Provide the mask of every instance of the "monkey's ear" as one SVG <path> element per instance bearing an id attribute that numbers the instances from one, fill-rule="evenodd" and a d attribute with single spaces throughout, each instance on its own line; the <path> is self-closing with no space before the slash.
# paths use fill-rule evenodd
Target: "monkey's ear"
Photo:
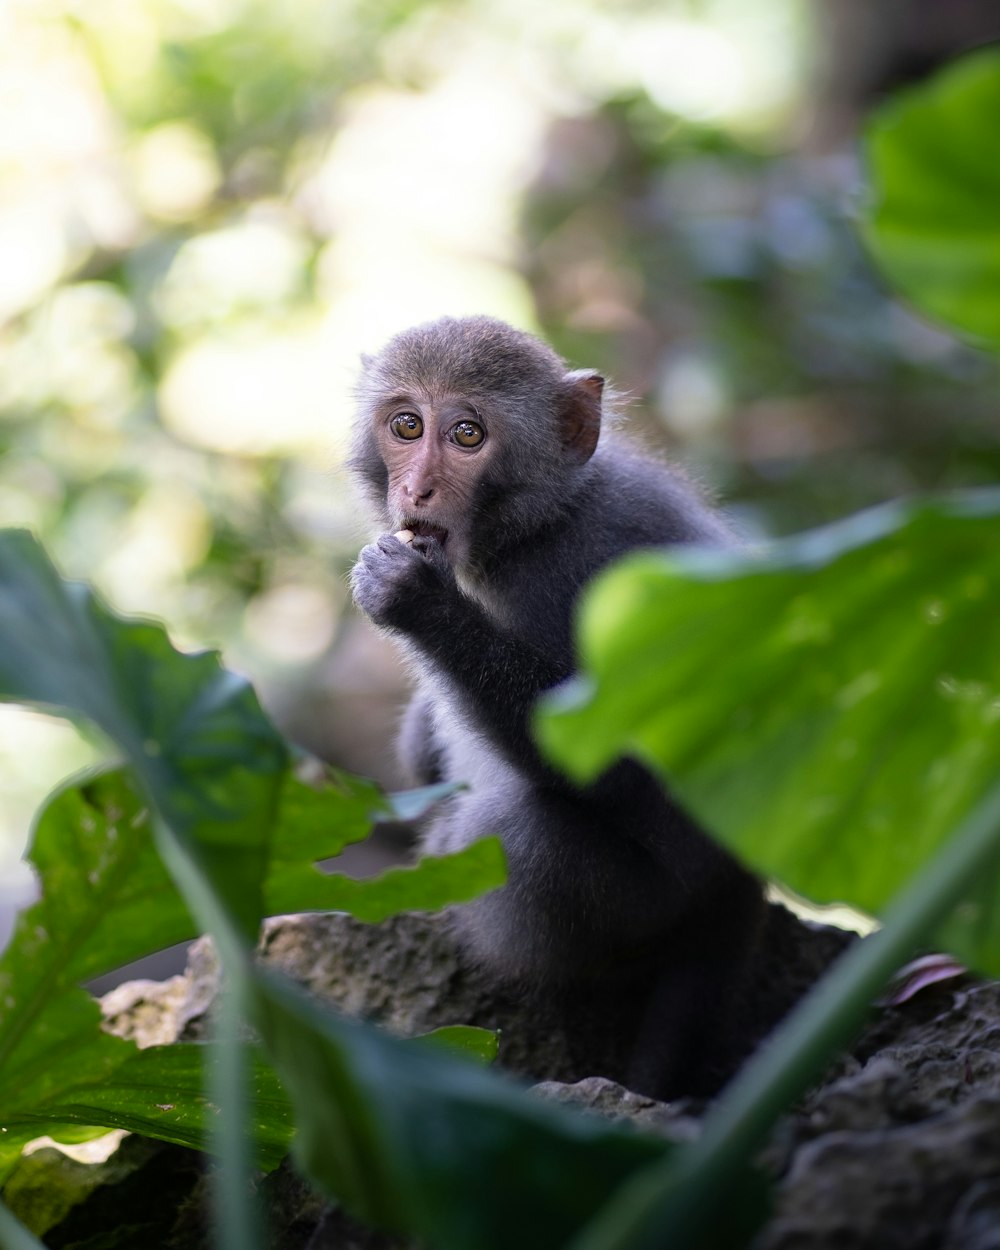
<path id="1" fill-rule="evenodd" d="M 582 463 L 589 459 L 596 449 L 600 430 L 602 410 L 602 398 L 605 379 L 593 369 L 571 371 L 565 378 L 566 388 L 560 423 L 560 432 L 564 448 L 575 459 Z"/>

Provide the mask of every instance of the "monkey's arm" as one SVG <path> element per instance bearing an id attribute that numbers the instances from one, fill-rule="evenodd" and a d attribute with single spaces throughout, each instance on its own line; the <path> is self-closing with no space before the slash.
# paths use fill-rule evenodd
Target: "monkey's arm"
<path id="1" fill-rule="evenodd" d="M 429 543 L 422 552 L 388 534 L 363 549 L 351 577 L 356 601 L 375 623 L 399 631 L 411 641 L 459 693 L 472 720 L 514 765 L 551 783 L 566 784 L 541 759 L 528 733 L 528 712 L 540 693 L 571 675 L 571 667 L 500 627 L 478 604 L 462 593 L 438 543 Z"/>

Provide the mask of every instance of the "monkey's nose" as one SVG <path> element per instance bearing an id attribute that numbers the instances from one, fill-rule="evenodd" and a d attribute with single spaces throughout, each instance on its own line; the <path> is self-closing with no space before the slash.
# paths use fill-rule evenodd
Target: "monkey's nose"
<path id="1" fill-rule="evenodd" d="M 405 494 L 416 503 L 421 503 L 431 498 L 435 492 L 434 486 L 422 483 L 415 484 L 405 483 L 404 488 Z"/>

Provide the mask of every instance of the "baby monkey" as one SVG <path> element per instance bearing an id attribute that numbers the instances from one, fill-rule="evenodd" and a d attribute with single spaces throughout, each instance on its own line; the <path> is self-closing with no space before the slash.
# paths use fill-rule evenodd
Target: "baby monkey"
<path id="1" fill-rule="evenodd" d="M 589 995 L 611 984 L 640 1004 L 633 1086 L 660 1095 L 711 1089 L 765 911 L 760 884 L 693 823 L 637 761 L 623 760 L 585 788 L 573 785 L 540 756 L 529 730 L 529 714 L 539 695 L 573 674 L 572 616 L 579 593 L 598 570 L 628 551 L 674 543 L 732 543 L 730 528 L 683 477 L 602 427 L 604 379 L 593 370 L 572 370 L 544 343 L 497 320 L 478 317 L 441 320 L 403 332 L 363 365 L 352 461 L 386 532 L 363 550 L 351 576 L 356 603 L 376 624 L 394 632 L 411 658 L 417 686 L 400 734 L 400 756 L 415 782 L 464 781 L 470 788 L 440 804 L 422 835 L 423 849 L 440 855 L 496 833 L 506 847 L 508 885 L 455 911 L 458 936 L 477 960 L 503 979 L 552 994 Z"/>

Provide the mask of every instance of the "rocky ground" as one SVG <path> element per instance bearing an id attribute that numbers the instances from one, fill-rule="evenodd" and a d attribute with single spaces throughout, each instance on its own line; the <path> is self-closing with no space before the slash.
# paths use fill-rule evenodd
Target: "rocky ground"
<path id="1" fill-rule="evenodd" d="M 1000 1250 L 1000 984 L 955 977 L 927 987 L 899 1006 L 878 1010 L 858 1043 L 778 1126 L 765 1152 L 765 1162 L 777 1179 L 776 1209 L 753 1250 Z M 559 1007 L 500 993 L 460 960 L 439 917 L 402 916 L 373 927 L 340 915 L 310 915 L 270 920 L 262 940 L 262 957 L 344 1008 L 406 1035 L 461 1021 L 501 1029 L 501 1064 L 537 1083 L 538 1095 L 576 1103 L 682 1140 L 697 1135 L 702 1102 L 659 1103 L 625 1089 L 627 1062 L 614 1021 L 593 1013 L 566 1018 Z M 62 1187 L 66 1215 L 44 1234 L 49 1250 L 149 1249 L 200 1250 L 206 1246 L 201 1156 L 138 1138 L 127 1138 L 105 1164 L 84 1164 L 48 1148 L 27 1158 L 5 1195 L 14 1209 L 28 1215 L 34 1196 Z M 148 1043 L 199 1034 L 215 991 L 217 970 L 209 943 L 194 946 L 186 974 L 164 982 L 131 982 L 103 999 L 110 1027 Z M 840 931 L 807 926 L 775 905 L 766 957 L 761 964 L 744 1043 L 748 1050 L 852 938 Z M 403 1243 L 359 1229 L 283 1167 L 261 1183 L 276 1246 L 283 1250 L 392 1250 Z"/>

